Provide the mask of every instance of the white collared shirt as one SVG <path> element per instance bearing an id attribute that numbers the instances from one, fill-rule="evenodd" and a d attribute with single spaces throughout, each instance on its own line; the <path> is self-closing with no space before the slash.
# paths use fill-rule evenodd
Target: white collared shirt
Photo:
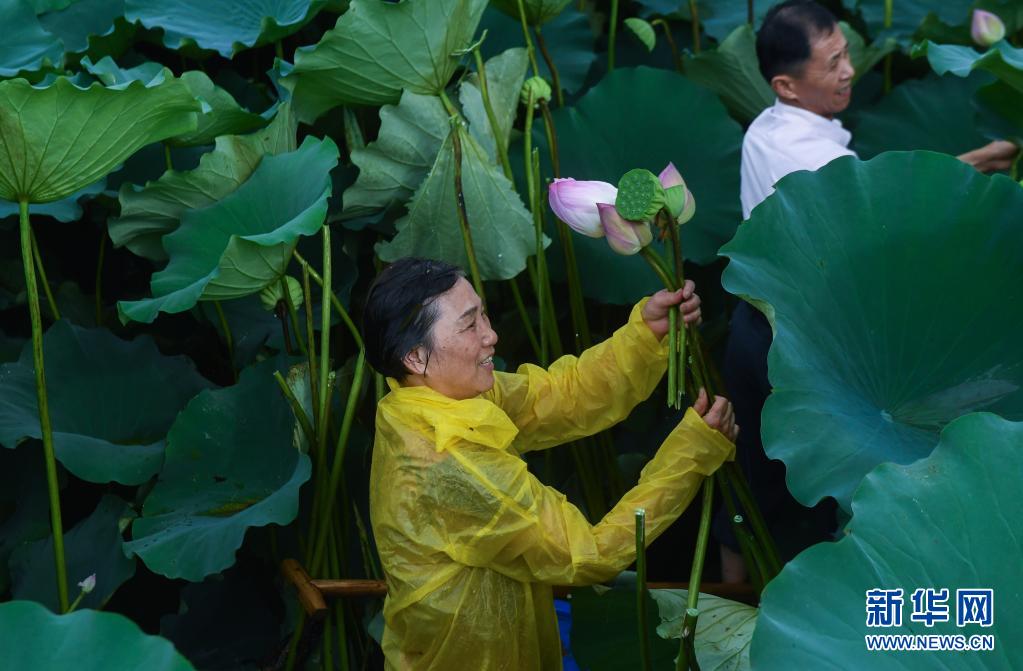
<path id="1" fill-rule="evenodd" d="M 857 156 L 848 146 L 852 136 L 837 119 L 831 120 L 812 112 L 776 100 L 774 105 L 761 112 L 748 128 L 743 140 L 741 163 L 741 201 L 744 219 L 748 218 L 753 208 L 773 193 L 775 183 L 787 174 L 799 170 L 816 170 L 839 156 Z"/>

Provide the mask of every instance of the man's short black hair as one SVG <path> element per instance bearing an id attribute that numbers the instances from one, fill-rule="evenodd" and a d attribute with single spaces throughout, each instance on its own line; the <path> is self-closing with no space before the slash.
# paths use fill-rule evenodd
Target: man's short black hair
<path id="1" fill-rule="evenodd" d="M 768 83 L 779 74 L 801 76 L 803 67 L 811 55 L 811 41 L 817 37 L 830 35 L 836 28 L 837 21 L 834 15 L 826 8 L 811 0 L 788 0 L 773 7 L 769 10 L 757 35 L 756 48 L 761 73 Z"/>
<path id="2" fill-rule="evenodd" d="M 459 268 L 445 262 L 420 258 L 406 257 L 396 261 L 382 271 L 374 281 L 368 292 L 361 328 L 368 362 L 377 372 L 401 381 L 409 374 L 403 360 L 405 355 L 420 345 L 432 350 L 430 332 L 437 318 L 437 311 L 434 302 L 437 297 L 452 288 L 465 273 Z"/>

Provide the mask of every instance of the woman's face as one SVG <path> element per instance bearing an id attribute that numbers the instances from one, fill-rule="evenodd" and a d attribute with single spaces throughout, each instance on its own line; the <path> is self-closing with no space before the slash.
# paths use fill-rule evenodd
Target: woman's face
<path id="1" fill-rule="evenodd" d="M 412 384 L 423 384 L 448 397 L 459 400 L 472 398 L 491 389 L 494 383 L 493 353 L 499 337 L 491 327 L 489 318 L 483 310 L 482 302 L 470 283 L 464 278 L 459 278 L 453 287 L 435 299 L 434 305 L 438 315 L 431 331 L 433 350 L 427 354 L 425 347 L 419 347 L 405 359 L 413 373 L 405 382 Z"/>

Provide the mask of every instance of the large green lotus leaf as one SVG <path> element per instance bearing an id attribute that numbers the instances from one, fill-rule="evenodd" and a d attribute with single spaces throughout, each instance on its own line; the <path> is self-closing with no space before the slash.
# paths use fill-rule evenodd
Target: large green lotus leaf
<path id="1" fill-rule="evenodd" d="M 461 172 L 464 200 L 475 253 L 483 280 L 511 279 L 525 268 L 526 258 L 535 252 L 535 234 L 532 219 L 511 183 L 464 127 L 459 125 L 455 131 L 459 134 L 462 151 Z M 390 261 L 412 255 L 443 260 L 464 268 L 469 267 L 457 213 L 454 174 L 455 163 L 452 136 L 449 132 L 430 172 L 408 205 L 408 214 L 396 223 L 397 233 L 391 241 L 377 243 L 376 250 L 381 260 Z"/>
<path id="2" fill-rule="evenodd" d="M 0 647 L 3 651 L 5 668 L 45 671 L 73 668 L 77 671 L 111 671 L 117 669 L 144 669 L 148 671 L 194 671 L 194 667 L 165 639 L 143 633 L 135 623 L 122 615 L 87 609 L 64 615 L 56 615 L 40 604 L 30 601 L 11 601 L 0 605 Z"/>
<path id="3" fill-rule="evenodd" d="M 119 196 L 121 217 L 108 220 L 108 230 L 114 245 L 127 247 L 136 254 L 154 261 L 165 261 L 168 257 L 161 243 L 163 236 L 177 229 L 184 213 L 211 205 L 234 191 L 247 180 L 265 155 L 275 155 L 296 150 L 297 123 L 289 105 L 281 105 L 270 125 L 262 131 L 243 136 L 222 136 L 217 138 L 215 150 L 200 157 L 198 167 L 188 172 L 168 171 L 157 180 L 142 187 L 127 183 L 121 186 Z"/>
<path id="4" fill-rule="evenodd" d="M 289 524 L 297 515 L 299 487 L 309 478 L 311 467 L 309 457 L 292 447 L 294 416 L 271 374 L 278 366 L 277 360 L 270 359 L 243 371 L 239 382 L 230 388 L 200 393 L 179 415 L 168 437 L 166 461 L 158 481 L 143 505 L 143 515 L 132 524 L 132 541 L 125 544 L 126 550 L 138 554 L 150 569 L 165 576 L 197 582 L 232 565 L 248 527 Z"/>
<path id="5" fill-rule="evenodd" d="M 571 2 L 571 0 L 521 0 L 525 13 L 527 23 L 532 26 L 543 24 L 559 15 Z M 492 5 L 514 19 L 519 20 L 519 0 L 491 0 Z"/>
<path id="6" fill-rule="evenodd" d="M 764 109 L 774 103 L 775 94 L 760 73 L 755 46 L 755 35 L 748 24 L 743 24 L 732 32 L 716 49 L 703 51 L 697 55 L 686 55 L 684 59 L 685 71 L 687 78 L 717 93 L 731 113 L 743 122 L 750 122 Z"/>
<path id="7" fill-rule="evenodd" d="M 470 74 L 460 86 L 459 97 L 463 112 L 470 124 L 469 131 L 496 163 L 497 157 L 495 137 L 500 137 L 506 146 L 516 116 L 522 87 L 528 66 L 528 56 L 525 48 L 514 48 L 488 60 L 484 67 L 487 79 L 488 92 L 497 128 L 491 127 L 483 102 L 477 73 Z"/>
<path id="8" fill-rule="evenodd" d="M 50 533 L 49 507 L 44 459 L 41 447 L 37 442 L 23 444 L 16 450 L 0 450 L 0 594 L 6 594 L 10 586 L 10 578 L 8 570 L 8 559 L 12 551 L 20 544 L 44 538 Z"/>
<path id="9" fill-rule="evenodd" d="M 947 425 L 932 455 L 906 467 L 885 463 L 871 472 L 857 491 L 852 502 L 853 517 L 841 541 L 813 546 L 791 561 L 765 589 L 751 653 L 754 667 L 765 671 L 822 668 L 821 660 L 834 660 L 825 667 L 883 671 L 936 670 L 1011 670 L 1023 667 L 1023 648 L 1016 644 L 1023 635 L 1023 576 L 1018 567 L 1023 550 L 1023 502 L 1016 487 L 1023 475 L 1023 425 L 986 413 L 975 413 Z M 994 635 L 995 650 L 979 652 L 869 652 L 864 637 L 879 634 L 914 635 Z M 873 589 L 903 590 L 901 627 L 867 627 L 866 592 Z M 955 625 L 960 611 L 956 589 L 993 589 L 993 626 Z M 949 622 L 936 622 L 930 627 L 913 619 L 912 593 L 918 589 L 947 589 Z"/>
<path id="10" fill-rule="evenodd" d="M 40 15 L 39 21 L 45 30 L 61 40 L 66 51 L 74 53 L 80 53 L 89 50 L 91 41 L 111 36 L 117 28 L 117 20 L 123 18 L 125 9 L 125 0 L 77 0 L 65 8 Z"/>
<path id="11" fill-rule="evenodd" d="M 744 671 L 750 669 L 750 646 L 758 615 L 758 608 L 701 592 L 698 602 L 699 617 L 695 632 L 696 654 L 701 669 L 705 671 Z M 687 606 L 688 590 L 654 589 L 649 592 L 658 606 L 661 623 L 656 629 L 659 636 L 675 641 L 680 639 Z"/>
<path id="12" fill-rule="evenodd" d="M 346 217 L 359 217 L 387 207 L 403 204 L 410 198 L 429 172 L 450 130 L 449 117 L 438 97 L 403 91 L 398 106 L 384 105 L 379 112 L 381 124 L 377 139 L 362 148 L 353 149 L 351 156 L 352 162 L 360 169 L 356 182 L 343 193 L 343 208 Z"/>
<path id="13" fill-rule="evenodd" d="M 975 100 L 980 111 L 980 118 L 978 122 L 978 131 L 983 132 L 986 137 L 1004 138 L 1013 141 L 1018 145 L 1023 145 L 1023 93 L 1003 82 L 998 81 L 977 90 Z"/>
<path id="14" fill-rule="evenodd" d="M 148 336 L 125 342 L 104 329 L 87 330 L 60 320 L 48 330 L 43 339 L 48 393 L 56 456 L 72 474 L 91 482 L 142 483 L 157 473 L 163 460 L 164 438 L 178 412 L 192 396 L 211 385 L 197 373 L 193 364 L 185 357 L 163 357 Z M 18 362 L 0 366 L 0 443 L 10 449 L 26 438 L 42 438 L 39 424 L 31 346 L 27 344 Z"/>
<path id="15" fill-rule="evenodd" d="M 568 7 L 542 28 L 541 32 L 558 73 L 561 85 L 566 93 L 573 94 L 581 90 L 586 81 L 586 77 L 597 57 L 594 45 L 594 35 L 591 28 L 588 15 L 572 7 Z M 487 37 L 480 49 L 486 57 L 496 56 L 510 48 L 525 46 L 520 22 L 499 11 L 491 5 L 484 13 L 480 23 L 480 30 L 487 30 Z M 551 84 L 552 77 L 546 61 L 538 50 L 537 57 L 541 76 Z"/>
<path id="16" fill-rule="evenodd" d="M 616 184 L 621 176 L 632 168 L 646 168 L 658 174 L 670 161 L 675 163 L 696 200 L 696 217 L 682 227 L 682 245 L 685 258 L 702 264 L 716 260 L 718 247 L 731 238 L 742 216 L 736 195 L 739 191 L 739 166 L 742 131 L 713 93 L 692 83 L 675 72 L 643 68 L 614 70 L 572 107 L 555 110 L 553 115 L 558 134 L 562 176 L 583 180 L 598 180 Z M 585 295 L 601 301 L 619 304 L 631 303 L 663 286 L 640 256 L 623 257 L 613 252 L 604 240 L 573 235 Z M 629 115 L 619 114 L 621 100 L 629 100 Z M 560 252 L 551 253 L 552 271 L 560 264 Z"/>
<path id="17" fill-rule="evenodd" d="M 46 215 L 54 218 L 62 222 L 69 222 L 76 221 L 82 217 L 82 208 L 79 201 L 90 198 L 103 191 L 106 185 L 105 179 L 85 187 L 60 200 L 42 204 L 33 204 L 29 206 L 30 214 Z M 0 219 L 8 217 L 17 217 L 19 210 L 18 204 L 0 199 Z"/>
<path id="18" fill-rule="evenodd" d="M 980 82 L 977 78 L 938 77 L 933 75 L 921 80 L 907 81 L 896 87 L 876 105 L 862 112 L 855 130 L 853 147 L 861 158 L 868 159 L 884 151 L 903 150 L 929 150 L 957 155 L 985 144 L 987 140 L 976 128 L 974 121 L 976 111 L 970 101 Z"/>
<path id="19" fill-rule="evenodd" d="M 969 20 L 972 0 L 944 0 L 940 3 L 929 0 L 894 0 L 892 18 L 891 31 L 903 37 L 908 37 L 914 34 L 929 13 L 933 13 L 946 24 L 957 25 Z M 884 25 L 885 7 L 885 0 L 854 0 L 843 0 L 843 4 L 852 10 L 854 4 L 861 14 L 872 34 L 876 35 L 886 30 Z"/>
<path id="20" fill-rule="evenodd" d="M 135 574 L 136 564 L 134 557 L 125 557 L 121 532 L 135 516 L 129 503 L 109 494 L 102 498 L 93 513 L 64 534 L 64 552 L 69 583 L 77 583 L 92 575 L 96 576 L 95 588 L 91 593 L 84 595 L 78 607 L 100 609 L 121 585 Z M 13 598 L 39 602 L 56 612 L 60 609 L 56 586 L 53 541 L 52 536 L 29 544 L 22 545 L 13 552 L 10 559 Z M 72 595 L 76 588 L 71 585 Z"/>
<path id="21" fill-rule="evenodd" d="M 34 72 L 46 67 L 61 65 L 63 46 L 60 40 L 46 31 L 40 24 L 30 3 L 19 0 L 0 2 L 0 25 L 5 26 L 5 38 L 0 44 L 0 77 L 15 77 L 21 72 Z"/>
<path id="22" fill-rule="evenodd" d="M 768 456 L 786 463 L 789 489 L 800 502 L 809 505 L 833 495 L 847 511 L 854 488 L 870 470 L 882 462 L 909 463 L 927 455 L 937 442 L 939 429 L 958 416 L 984 408 L 1011 418 L 1023 417 L 1023 351 L 1017 346 L 1023 322 L 1023 257 L 1017 252 L 1023 244 L 1023 188 L 1003 175 L 988 177 L 950 156 L 925 152 L 888 152 L 864 163 L 850 157 L 838 159 L 816 172 L 796 172 L 779 181 L 776 192 L 756 208 L 722 253 L 732 259 L 721 280 L 726 289 L 755 303 L 773 321 L 774 339 L 768 359 L 772 392 L 763 411 L 762 437 Z"/>
<path id="23" fill-rule="evenodd" d="M 925 54 L 932 68 L 938 75 L 950 73 L 960 77 L 967 77 L 976 69 L 986 70 L 1017 90 L 1023 93 L 1023 49 L 1016 49 L 1003 40 L 981 54 L 971 47 L 956 45 L 940 45 L 927 40 L 913 48 L 912 54 L 915 58 Z"/>
<path id="24" fill-rule="evenodd" d="M 230 58 L 242 50 L 279 40 L 295 32 L 312 19 L 324 4 L 323 0 L 249 0 L 243 3 L 232 0 L 125 0 L 125 15 L 128 20 L 140 23 L 147 28 L 163 30 L 163 44 L 170 49 L 177 50 L 186 45 L 193 44 L 204 49 L 217 51 L 226 58 Z"/>
<path id="25" fill-rule="evenodd" d="M 183 213 L 179 229 L 163 237 L 163 245 L 170 259 L 165 269 L 153 275 L 151 283 L 153 298 L 118 302 L 118 309 L 123 321 L 153 322 L 159 312 L 175 313 L 190 309 L 197 301 L 229 299 L 253 294 L 279 279 L 289 262 L 298 237 L 316 234 L 323 225 L 331 190 L 330 171 L 338 162 L 338 149 L 331 139 L 318 140 L 310 135 L 296 151 L 264 158 L 246 182 L 235 191 L 213 205 Z"/>
<path id="26" fill-rule="evenodd" d="M 283 81 L 292 87 L 295 106 L 301 120 L 312 121 L 329 109 L 342 104 L 378 105 L 397 102 L 403 88 L 418 94 L 437 95 L 443 91 L 460 61 L 457 51 L 469 46 L 487 1 L 483 0 L 404 0 L 396 4 L 374 0 L 353 0 L 349 9 L 316 45 L 296 50 L 294 71 Z"/>
<path id="27" fill-rule="evenodd" d="M 24 199 L 38 203 L 59 200 L 100 179 L 142 146 L 195 129 L 198 104 L 183 82 L 172 80 L 148 88 L 137 81 L 117 90 L 94 85 L 86 89 L 78 88 L 65 78 L 58 78 L 51 86 L 37 89 L 21 78 L 0 83 L 0 198 L 13 201 Z"/>

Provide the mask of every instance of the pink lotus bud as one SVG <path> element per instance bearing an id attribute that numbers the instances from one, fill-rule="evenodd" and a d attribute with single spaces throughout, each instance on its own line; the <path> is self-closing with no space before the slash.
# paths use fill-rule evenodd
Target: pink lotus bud
<path id="1" fill-rule="evenodd" d="M 975 9 L 972 16 L 971 35 L 974 42 L 983 47 L 989 47 L 1004 38 L 1005 34 L 1005 27 L 1003 22 L 997 15 L 983 10 Z"/>
<path id="2" fill-rule="evenodd" d="M 670 162 L 661 172 L 658 177 L 662 185 L 666 189 L 680 185 L 685 186 L 685 183 L 681 175 L 672 162 Z"/>
<path id="3" fill-rule="evenodd" d="M 79 588 L 80 587 L 83 594 L 87 594 L 91 593 L 94 589 L 96 585 L 96 574 L 92 574 L 83 580 L 78 583 Z"/>
<path id="4" fill-rule="evenodd" d="M 597 206 L 603 231 L 612 250 L 619 254 L 626 255 L 633 255 L 637 253 L 652 241 L 652 230 L 647 222 L 632 222 L 621 217 L 614 205 L 599 202 Z"/>
<path id="5" fill-rule="evenodd" d="M 597 202 L 614 202 L 617 195 L 617 188 L 611 184 L 599 181 L 579 181 L 569 178 L 555 179 L 549 188 L 549 203 L 556 215 L 570 227 L 577 232 L 590 237 L 598 238 L 604 235 L 601 225 L 601 218 L 597 208 Z"/>

